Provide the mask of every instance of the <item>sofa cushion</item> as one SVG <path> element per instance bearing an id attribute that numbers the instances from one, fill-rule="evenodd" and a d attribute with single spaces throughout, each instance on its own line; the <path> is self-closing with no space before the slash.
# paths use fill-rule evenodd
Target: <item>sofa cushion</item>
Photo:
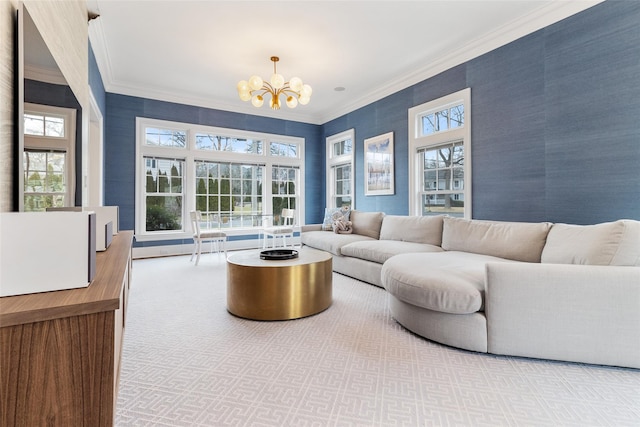
<path id="1" fill-rule="evenodd" d="M 406 242 L 394 240 L 368 240 L 350 243 L 341 247 L 341 255 L 358 258 L 382 264 L 392 256 L 405 253 L 420 252 L 443 252 L 442 248 L 438 246 L 412 242 Z"/>
<path id="2" fill-rule="evenodd" d="M 366 240 L 375 240 L 369 237 L 355 234 L 338 234 L 327 231 L 308 231 L 301 234 L 301 240 L 302 244 L 337 255 L 341 255 L 341 248 L 345 245 L 354 242 Z"/>
<path id="3" fill-rule="evenodd" d="M 494 221 L 470 220 L 451 217 L 444 217 L 442 247 L 446 250 L 461 251 L 487 255 L 514 260 L 529 262 L 540 262 L 542 252 L 551 223 L 502 222 Z"/>
<path id="4" fill-rule="evenodd" d="M 435 253 L 412 253 L 393 256 L 383 264 L 381 275 L 384 288 L 398 299 L 413 305 L 431 310 L 455 314 L 468 314 L 484 310 L 485 270 L 485 263 L 490 262 L 513 262 L 507 260 L 490 256 L 463 252 L 452 251 Z"/>
<path id="5" fill-rule="evenodd" d="M 384 214 L 383 212 L 366 212 L 354 210 L 351 212 L 350 219 L 352 222 L 353 233 L 356 234 L 370 237 L 374 239 L 379 239 L 380 231 Z"/>
<path id="6" fill-rule="evenodd" d="M 335 214 L 338 214 L 343 217 L 345 221 L 350 221 L 350 209 L 347 207 L 343 207 L 341 208 L 325 208 L 324 217 L 322 227 L 323 230 L 330 231 L 334 231 L 332 226 L 335 220 L 334 217 Z"/>
<path id="7" fill-rule="evenodd" d="M 543 250 L 541 259 L 543 263 L 605 265 L 628 266 L 640 266 L 640 222 L 631 220 L 617 220 L 619 221 L 590 225 L 554 224 L 549 233 L 546 244 Z"/>
<path id="8" fill-rule="evenodd" d="M 433 216 L 408 216 L 386 215 L 383 219 L 380 231 L 380 240 L 392 240 L 421 243 L 440 246 L 442 241 L 443 215 Z"/>

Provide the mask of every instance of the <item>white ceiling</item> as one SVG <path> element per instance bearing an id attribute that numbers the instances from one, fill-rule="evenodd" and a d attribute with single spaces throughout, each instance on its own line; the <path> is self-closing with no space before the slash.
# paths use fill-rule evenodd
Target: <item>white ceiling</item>
<path id="1" fill-rule="evenodd" d="M 89 10 L 101 15 L 89 24 L 90 38 L 106 89 L 110 92 L 285 119 L 321 124 L 368 104 L 596 4 L 602 0 L 512 0 L 490 1 L 479 0 L 367 1 L 245 1 L 183 0 L 161 1 L 139 0 L 87 0 Z M 279 56 L 278 71 L 287 79 L 297 76 L 314 88 L 311 103 L 292 109 L 270 110 L 267 103 L 260 109 L 238 99 L 236 83 L 256 73 L 267 80 L 272 72 L 272 55 Z M 345 91 L 335 91 L 335 87 L 345 87 Z"/>

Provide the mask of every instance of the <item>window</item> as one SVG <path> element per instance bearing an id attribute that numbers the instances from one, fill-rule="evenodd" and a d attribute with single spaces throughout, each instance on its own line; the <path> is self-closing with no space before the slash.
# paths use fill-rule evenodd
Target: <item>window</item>
<path id="1" fill-rule="evenodd" d="M 464 125 L 464 104 L 458 104 L 439 111 L 426 113 L 420 116 L 421 125 L 420 131 L 421 136 L 425 136 L 444 131 L 461 127 Z"/>
<path id="2" fill-rule="evenodd" d="M 208 228 L 224 228 L 233 234 L 255 234 L 255 227 L 262 227 L 264 217 L 278 223 L 283 208 L 294 208 L 298 218 L 303 218 L 303 196 L 304 140 L 299 138 L 193 125 L 189 124 L 138 118 L 137 171 L 136 240 L 157 240 L 171 238 L 188 238 L 191 234 L 186 219 L 190 210 L 200 210 Z"/>
<path id="3" fill-rule="evenodd" d="M 237 138 L 219 135 L 215 135 L 204 133 L 197 133 L 195 139 L 196 149 L 200 150 L 221 151 L 243 153 L 263 154 L 263 141 L 243 138 Z"/>
<path id="4" fill-rule="evenodd" d="M 43 211 L 49 207 L 65 207 L 67 198 L 65 171 L 67 170 L 66 164 L 66 152 L 24 150 L 24 171 L 25 175 L 24 196 L 24 207 L 25 211 Z"/>
<path id="5" fill-rule="evenodd" d="M 64 138 L 65 134 L 65 119 L 64 117 L 33 113 L 25 113 L 24 118 L 24 135 L 43 136 L 55 138 Z"/>
<path id="6" fill-rule="evenodd" d="M 181 230 L 183 221 L 182 213 L 183 197 L 184 161 L 179 159 L 169 159 L 144 156 L 145 172 L 145 205 L 146 209 L 145 228 L 147 232 L 171 230 Z"/>
<path id="7" fill-rule="evenodd" d="M 43 211 L 50 207 L 63 207 L 72 205 L 74 201 L 72 197 L 74 193 L 74 157 L 75 135 L 70 129 L 75 129 L 75 110 L 34 104 L 25 104 L 25 111 L 23 119 L 24 131 L 24 145 L 23 160 L 24 182 L 23 186 L 24 200 L 24 211 Z"/>
<path id="8" fill-rule="evenodd" d="M 298 144 L 290 144 L 278 142 L 270 142 L 270 153 L 272 156 L 285 157 L 297 158 L 298 156 L 297 152 Z"/>
<path id="9" fill-rule="evenodd" d="M 420 159 L 420 168 L 423 179 L 420 194 L 422 215 L 445 214 L 460 216 L 464 216 L 464 147 L 461 141 L 434 148 L 422 148 L 417 151 Z"/>
<path id="10" fill-rule="evenodd" d="M 272 177 L 271 181 L 272 191 L 272 202 L 273 224 L 282 224 L 282 219 L 281 215 L 283 209 L 297 209 L 298 204 L 297 200 L 299 196 L 299 188 L 298 184 L 299 176 L 299 168 L 292 166 L 278 166 L 272 167 Z"/>
<path id="11" fill-rule="evenodd" d="M 327 207 L 347 207 L 354 208 L 353 203 L 354 186 L 353 177 L 353 155 L 354 129 L 346 131 L 326 138 L 327 148 Z"/>
<path id="12" fill-rule="evenodd" d="M 447 214 L 453 216 L 471 218 L 471 208 L 470 115 L 470 88 L 409 109 L 409 136 L 410 212 L 415 215 L 430 215 Z"/>
<path id="13" fill-rule="evenodd" d="M 145 145 L 152 146 L 183 148 L 186 146 L 186 132 L 178 130 L 148 128 L 145 131 Z"/>
<path id="14" fill-rule="evenodd" d="M 262 215 L 262 202 L 264 165 L 259 165 L 225 162 L 203 161 L 195 161 L 196 175 L 196 209 L 206 213 L 205 218 L 208 222 L 208 227 L 251 227 L 261 225 L 257 215 Z"/>

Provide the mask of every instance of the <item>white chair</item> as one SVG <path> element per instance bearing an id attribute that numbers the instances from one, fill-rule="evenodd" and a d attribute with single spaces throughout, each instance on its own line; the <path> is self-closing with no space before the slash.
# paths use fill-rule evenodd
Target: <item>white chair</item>
<path id="1" fill-rule="evenodd" d="M 226 258 L 226 246 L 227 234 L 221 231 L 207 230 L 203 231 L 200 226 L 202 219 L 202 215 L 201 211 L 190 211 L 190 217 L 193 231 L 194 247 L 190 260 L 190 263 L 197 254 L 195 264 L 197 267 L 201 255 L 203 242 L 211 242 L 212 248 L 212 253 L 215 246 L 215 251 L 219 254 L 222 250 L 225 254 Z"/>
<path id="2" fill-rule="evenodd" d="M 272 247 L 276 249 L 278 237 L 282 240 L 282 246 L 287 248 L 287 244 L 286 240 L 289 236 L 292 240 L 291 246 L 293 246 L 293 240 L 295 221 L 295 209 L 282 209 L 281 217 L 284 225 L 278 226 L 265 227 L 262 231 L 263 235 L 263 248 L 267 248 L 267 241 L 270 236 L 272 239 Z"/>

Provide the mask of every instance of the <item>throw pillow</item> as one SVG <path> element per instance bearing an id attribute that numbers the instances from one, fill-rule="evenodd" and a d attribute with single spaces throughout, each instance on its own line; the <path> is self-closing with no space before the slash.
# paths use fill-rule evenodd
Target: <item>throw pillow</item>
<path id="1" fill-rule="evenodd" d="M 334 215 L 337 213 L 343 216 L 344 221 L 349 221 L 350 211 L 349 207 L 344 207 L 340 208 L 325 208 L 324 218 L 323 220 L 322 229 L 326 231 L 333 231 Z"/>
<path id="2" fill-rule="evenodd" d="M 342 212 L 335 212 L 333 215 L 333 231 L 338 234 L 352 234 L 352 222 L 346 219 Z"/>

